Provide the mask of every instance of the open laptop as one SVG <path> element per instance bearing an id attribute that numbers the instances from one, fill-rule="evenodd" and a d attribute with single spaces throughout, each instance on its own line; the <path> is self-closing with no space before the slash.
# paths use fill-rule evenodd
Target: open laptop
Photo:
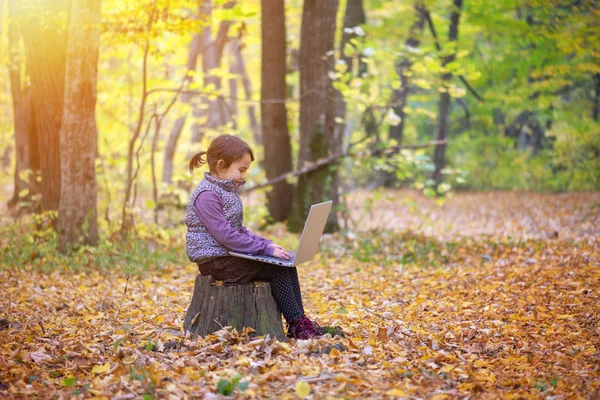
<path id="1" fill-rule="evenodd" d="M 287 260 L 264 255 L 251 254 L 240 252 L 229 252 L 231 256 L 239 257 L 278 265 L 288 267 L 294 267 L 312 259 L 317 252 L 320 239 L 325 227 L 329 213 L 332 207 L 332 201 L 322 202 L 311 206 L 298 246 L 295 252 L 291 253 L 293 259 Z"/>

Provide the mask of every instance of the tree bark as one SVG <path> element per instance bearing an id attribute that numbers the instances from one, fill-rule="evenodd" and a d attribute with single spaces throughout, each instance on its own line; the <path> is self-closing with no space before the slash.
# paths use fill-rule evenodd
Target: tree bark
<path id="1" fill-rule="evenodd" d="M 342 36 L 339 47 L 340 59 L 346 64 L 348 72 L 352 73 L 353 65 L 353 59 L 344 53 L 344 49 L 351 39 L 357 36 L 354 32 L 347 32 L 344 28 L 353 28 L 366 23 L 366 17 L 363 5 L 363 0 L 347 0 L 343 26 L 342 31 Z M 346 103 L 339 89 L 334 91 L 335 113 L 336 118 L 340 118 L 343 122 L 337 122 L 334 131 L 334 140 L 338 147 L 342 147 L 344 136 L 346 129 Z M 366 69 L 366 65 L 359 59 L 358 76 Z"/>
<path id="2" fill-rule="evenodd" d="M 231 326 L 240 332 L 246 327 L 254 328 L 256 336 L 269 335 L 281 341 L 285 341 L 286 337 L 283 331 L 281 314 L 271 293 L 270 284 L 266 282 L 254 282 L 247 284 L 228 286 L 216 286 L 211 276 L 204 276 L 197 274 L 195 281 L 194 290 L 191 303 L 186 313 L 183 326 L 185 331 L 203 337 L 221 329 L 226 326 Z"/>
<path id="3" fill-rule="evenodd" d="M 213 70 L 220 68 L 222 56 L 232 21 L 225 20 L 220 23 L 215 40 L 212 39 L 212 24 L 208 22 L 200 34 L 200 45 L 202 48 L 202 65 L 204 76 L 203 84 L 205 88 L 210 87 L 215 94 L 220 92 L 221 88 L 221 78 L 212 73 Z M 199 143 L 202 139 L 207 129 L 215 129 L 225 124 L 228 120 L 227 114 L 223 108 L 222 100 L 218 97 L 214 100 L 207 98 L 201 99 L 202 106 L 197 102 L 193 103 L 193 113 L 195 120 L 192 126 L 192 144 Z M 205 1 L 200 1 L 199 10 L 200 16 L 208 21 L 210 21 L 212 13 L 212 1 L 209 0 Z M 226 9 L 231 8 L 235 5 L 234 1 L 226 3 L 223 7 Z"/>
<path id="4" fill-rule="evenodd" d="M 261 7 L 262 26 L 261 99 L 262 143 L 264 143 L 264 166 L 268 181 L 284 173 L 292 170 L 292 156 L 285 101 L 286 95 L 286 36 L 284 0 L 262 0 Z M 271 218 L 277 222 L 286 220 L 290 214 L 293 198 L 293 186 L 286 181 L 275 184 L 267 194 L 267 205 Z"/>
<path id="5" fill-rule="evenodd" d="M 227 46 L 227 50 L 229 54 L 229 71 L 231 75 L 229 79 L 229 98 L 227 102 L 228 106 L 231 116 L 232 126 L 234 130 L 238 129 L 237 121 L 238 117 L 238 109 L 237 105 L 238 91 L 238 83 L 239 77 L 235 76 L 239 73 L 239 67 L 237 64 L 237 58 L 236 60 L 235 55 L 237 44 L 237 40 L 231 38 Z"/>
<path id="6" fill-rule="evenodd" d="M 231 55 L 234 60 L 233 62 L 235 66 L 235 73 L 240 75 L 244 92 L 244 96 L 246 100 L 252 100 L 252 86 L 246 70 L 245 64 L 241 52 L 239 40 L 236 38 L 232 38 L 230 48 L 232 53 Z M 255 104 L 249 103 L 247 108 L 250 125 L 253 133 L 254 143 L 258 145 L 262 144 L 261 130 L 256 115 Z"/>
<path id="7" fill-rule="evenodd" d="M 21 77 L 21 69 L 23 62 L 23 52 L 20 45 L 20 38 L 19 29 L 16 20 L 20 12 L 18 2 L 9 2 L 8 19 L 8 35 L 9 74 L 13 111 L 16 163 L 14 177 L 14 194 L 8 205 L 12 207 L 21 204 L 20 208 L 31 210 L 38 210 L 38 205 L 32 203 L 33 197 L 37 192 L 36 175 L 40 173 L 40 165 L 37 138 L 35 127 L 33 110 L 31 106 L 31 95 L 30 88 L 23 83 Z"/>
<path id="8" fill-rule="evenodd" d="M 400 87 L 393 90 L 391 103 L 393 112 L 399 117 L 399 124 L 395 125 L 390 125 L 388 137 L 393 140 L 398 144 L 402 144 L 406 116 L 404 110 L 407 104 L 408 95 L 410 90 L 410 79 L 408 73 L 412 66 L 412 55 L 407 53 L 404 57 L 400 57 L 396 62 L 396 72 L 400 81 Z M 411 26 L 409 32 L 409 36 L 405 44 L 405 51 L 408 53 L 412 49 L 417 48 L 420 44 L 420 37 L 422 33 L 425 21 L 425 9 L 421 0 L 416 0 L 414 4 L 415 16 L 415 20 Z M 384 173 L 384 186 L 391 187 L 397 185 L 397 178 L 395 172 Z"/>
<path id="9" fill-rule="evenodd" d="M 101 0 L 72 0 L 71 4 L 67 51 L 65 96 L 65 105 L 60 136 L 62 182 L 61 187 L 58 223 L 58 250 L 64 253 L 72 248 L 76 248 L 82 243 L 88 245 L 96 245 L 98 241 L 97 210 L 97 189 L 95 167 L 95 161 L 97 153 L 97 129 L 95 116 L 100 29 L 100 8 Z"/>
<path id="10" fill-rule="evenodd" d="M 137 120 L 135 128 L 128 144 L 127 163 L 127 169 L 125 193 L 122 210 L 121 227 L 120 231 L 122 235 L 126 235 L 134 227 L 135 219 L 129 208 L 135 203 L 136 193 L 134 168 L 133 164 L 136 151 L 135 149 L 136 143 L 141 133 L 145 115 L 148 92 L 147 71 L 150 42 L 150 38 L 146 37 L 144 41 L 144 47 L 142 59 L 142 75 L 141 79 L 142 87 L 142 91 Z M 154 16 L 157 8 L 153 8 L 148 15 L 148 21 L 146 27 L 146 31 L 150 31 L 154 20 Z M 133 193 L 133 202 L 132 199 L 132 191 Z"/>
<path id="11" fill-rule="evenodd" d="M 595 75 L 594 73 L 595 93 L 594 104 L 593 108 L 592 117 L 595 121 L 599 121 L 600 113 L 600 73 L 596 73 Z"/>
<path id="12" fill-rule="evenodd" d="M 23 9 L 27 10 L 21 25 L 21 30 L 25 45 L 27 61 L 27 69 L 31 82 L 32 105 L 34 109 L 36 130 L 38 137 L 41 177 L 42 210 L 58 210 L 61 191 L 60 132 L 62 122 L 64 95 L 66 47 L 67 31 L 67 17 L 69 5 L 69 0 L 44 1 L 40 0 L 23 0 Z"/>
<path id="13" fill-rule="evenodd" d="M 321 158 L 329 153 L 339 153 L 334 135 L 335 123 L 335 114 L 332 83 L 328 75 L 332 63 L 338 0 L 305 0 L 303 7 L 300 53 L 300 148 L 298 160 L 299 167 Z M 324 168 L 300 177 L 296 188 L 293 210 L 288 221 L 289 231 L 296 232 L 301 230 L 311 205 L 326 200 L 333 200 L 335 208 L 339 202 L 337 190 L 337 174 L 336 169 Z M 331 232 L 339 229 L 337 214 L 332 212 L 325 228 L 326 232 Z"/>
<path id="14" fill-rule="evenodd" d="M 168 139 L 166 144 L 164 161 L 163 166 L 163 182 L 168 183 L 168 184 L 172 183 L 173 169 L 173 161 L 177 145 L 178 140 L 186 120 L 186 115 L 180 117 L 175 121 L 173 125 Z"/>
<path id="15" fill-rule="evenodd" d="M 440 99 L 438 109 L 438 118 L 436 128 L 435 140 L 444 141 L 448 138 L 449 125 L 450 95 L 446 89 L 440 95 Z M 442 171 L 445 166 L 445 152 L 447 144 L 437 145 L 434 151 L 434 160 L 435 170 L 433 174 L 436 190 L 438 185 L 442 183 L 443 179 Z M 457 42 L 458 34 L 459 21 L 463 3 L 463 0 L 453 0 L 453 6 L 450 19 L 450 24 L 448 38 L 450 42 Z M 455 50 L 452 53 L 444 57 L 442 65 L 444 67 L 455 60 Z M 452 73 L 446 72 L 442 76 L 442 83 L 444 88 L 447 89 L 447 85 L 452 77 Z"/>
<path id="16" fill-rule="evenodd" d="M 393 91 L 392 108 L 395 114 L 400 117 L 400 123 L 394 126 L 390 126 L 389 131 L 389 138 L 396 140 L 397 144 L 401 144 L 402 140 L 405 116 L 404 109 L 407 103 L 407 99 L 410 88 L 410 77 L 406 74 L 412 66 L 412 60 L 410 54 L 397 60 L 396 67 L 396 71 L 400 81 L 400 88 Z M 405 46 L 408 52 L 412 48 L 417 48 L 420 43 L 420 37 L 423 30 L 425 19 L 425 10 L 421 0 L 417 0 L 414 5 L 416 19 L 410 28 L 409 36 L 406 42 Z"/>

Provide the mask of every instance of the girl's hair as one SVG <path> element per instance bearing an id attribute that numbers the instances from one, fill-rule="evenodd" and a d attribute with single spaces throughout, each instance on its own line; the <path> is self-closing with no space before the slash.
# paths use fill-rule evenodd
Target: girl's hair
<path id="1" fill-rule="evenodd" d="M 225 168 L 227 168 L 235 161 L 240 159 L 246 154 L 250 154 L 252 162 L 254 158 L 253 152 L 249 145 L 244 140 L 232 135 L 220 135 L 212 141 L 207 151 L 202 151 L 193 156 L 189 164 L 189 168 L 190 172 L 199 167 L 207 163 L 211 173 L 216 173 L 217 162 L 222 159 L 225 163 Z M 206 155 L 205 159 L 202 158 Z"/>

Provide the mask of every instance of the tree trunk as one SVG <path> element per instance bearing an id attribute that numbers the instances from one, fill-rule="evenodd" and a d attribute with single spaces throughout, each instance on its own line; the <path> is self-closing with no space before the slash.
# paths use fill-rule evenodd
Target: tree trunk
<path id="1" fill-rule="evenodd" d="M 438 110 L 438 117 L 436 129 L 435 139 L 440 141 L 447 140 L 448 136 L 449 126 L 450 96 L 447 90 L 440 94 L 440 98 Z M 445 156 L 446 144 L 436 146 L 434 153 L 434 160 L 435 170 L 433 174 L 436 190 L 438 185 L 442 183 L 443 179 L 442 171 L 445 166 Z M 450 24 L 448 38 L 450 42 L 456 42 L 458 37 L 458 31 L 460 15 L 462 8 L 463 0 L 453 0 L 453 6 L 450 20 Z M 451 62 L 455 61 L 455 50 L 449 55 L 443 58 L 443 69 Z M 452 73 L 446 72 L 442 76 L 442 83 L 445 89 L 447 89 L 447 84 L 452 77 Z"/>
<path id="2" fill-rule="evenodd" d="M 20 6 L 18 2 L 9 2 L 8 46 L 9 62 L 9 75 L 13 110 L 16 162 L 14 178 L 14 194 L 8 205 L 12 207 L 21 204 L 21 208 L 32 210 L 38 210 L 38 205 L 32 203 L 37 188 L 35 176 L 40 172 L 40 165 L 38 147 L 33 110 L 31 106 L 31 95 L 30 88 L 25 86 L 21 79 L 21 72 L 23 52 L 21 48 L 19 30 L 16 22 Z"/>
<path id="3" fill-rule="evenodd" d="M 170 183 L 172 182 L 173 169 L 173 161 L 177 146 L 177 143 L 188 115 L 186 114 L 176 120 L 171 130 L 166 147 L 163 168 L 163 182 Z M 197 65 L 197 59 L 202 50 L 202 37 L 198 34 L 195 35 L 190 43 L 189 48 L 187 64 L 187 72 L 196 71 Z M 187 88 L 194 83 L 194 75 L 188 74 L 185 79 L 185 83 L 183 87 Z M 181 97 L 183 102 L 189 104 L 193 102 L 191 95 L 183 93 Z M 193 18 L 198 20 L 199 14 Z M 196 106 L 194 103 L 193 107 L 195 110 Z M 192 148 L 190 152 L 194 152 Z"/>
<path id="4" fill-rule="evenodd" d="M 289 133 L 287 122 L 287 113 L 285 101 L 286 95 L 286 37 L 284 0 L 262 0 L 262 29 L 261 94 L 262 143 L 264 143 L 264 166 L 268 181 L 284 173 L 292 170 L 292 157 Z M 271 218 L 277 222 L 286 220 L 290 214 L 293 198 L 293 186 L 285 181 L 275 184 L 267 194 L 267 205 Z"/>
<path id="5" fill-rule="evenodd" d="M 303 7 L 300 53 L 300 146 L 298 161 L 299 167 L 332 153 L 340 152 L 334 137 L 335 121 L 335 114 L 332 83 L 328 75 L 333 63 L 334 38 L 338 0 L 305 0 Z M 325 167 L 324 168 L 300 177 L 296 188 L 294 206 L 287 225 L 291 232 L 297 232 L 301 230 L 311 205 L 326 200 L 333 200 L 335 208 L 339 202 L 337 190 L 337 170 Z M 328 233 L 339 229 L 336 212 L 332 212 L 325 228 Z"/>
<path id="6" fill-rule="evenodd" d="M 155 116 L 155 129 L 151 147 L 151 165 L 152 185 L 152 189 L 154 205 L 154 223 L 158 225 L 159 223 L 158 205 L 159 201 L 158 192 L 158 185 L 156 173 L 156 156 L 162 123 L 164 116 Z"/>
<path id="7" fill-rule="evenodd" d="M 592 117 L 595 121 L 599 121 L 600 113 L 600 73 L 596 73 L 595 75 L 594 73 L 595 93 L 594 104 L 593 108 Z"/>
<path id="8" fill-rule="evenodd" d="M 407 99 L 410 88 L 410 81 L 408 73 L 412 65 L 412 55 L 408 55 L 398 59 L 396 63 L 396 72 L 400 80 L 400 88 L 393 91 L 392 108 L 394 112 L 400 119 L 400 123 L 394 126 L 390 126 L 389 131 L 389 138 L 395 140 L 398 145 L 402 143 L 405 116 L 404 109 L 407 103 Z M 415 21 L 411 26 L 409 36 L 405 44 L 406 51 L 417 48 L 420 44 L 420 37 L 423 30 L 425 19 L 425 10 L 421 0 L 417 0 L 414 5 L 415 13 Z"/>
<path id="9" fill-rule="evenodd" d="M 71 248 L 76 248 L 82 243 L 88 245 L 96 245 L 98 241 L 97 210 L 97 191 L 95 167 L 95 161 L 97 153 L 97 129 L 95 117 L 97 86 L 97 73 L 100 31 L 100 8 L 101 0 L 72 0 L 71 5 L 67 52 L 65 96 L 65 106 L 60 135 L 62 180 L 58 224 L 58 250 L 64 253 Z"/>
<path id="10" fill-rule="evenodd" d="M 38 137 L 41 177 L 42 210 L 58 210 L 61 190 L 60 133 L 63 113 L 67 28 L 67 18 L 69 6 L 69 0 L 42 1 L 38 0 L 26 0 L 22 2 L 25 13 L 21 26 L 21 30 L 25 45 L 27 61 L 27 68 L 31 83 L 32 104 L 34 109 L 36 130 Z"/>
<path id="11" fill-rule="evenodd" d="M 346 6 L 345 14 L 342 32 L 342 36 L 339 47 L 340 59 L 346 64 L 348 72 L 352 73 L 353 65 L 353 59 L 344 53 L 344 49 L 351 39 L 357 36 L 354 32 L 347 32 L 344 28 L 353 28 L 366 23 L 366 17 L 363 5 L 363 0 L 348 0 Z M 337 122 L 334 131 L 334 140 L 340 149 L 343 144 L 343 140 L 346 129 L 346 104 L 344 98 L 339 90 L 334 90 L 335 116 L 345 122 Z M 366 69 L 366 64 L 359 60 L 358 76 L 361 75 L 363 69 Z"/>
<path id="12" fill-rule="evenodd" d="M 350 75 L 354 73 L 353 58 L 345 54 L 344 50 L 351 39 L 358 35 L 353 31 L 346 31 L 346 28 L 351 29 L 366 23 L 366 17 L 363 4 L 363 0 L 348 0 L 345 11 L 344 21 L 342 29 L 342 35 L 339 46 L 340 60 L 344 62 Z M 344 141 L 349 142 L 352 131 L 352 118 L 347 122 L 347 107 L 341 91 L 334 90 L 335 119 L 334 138 L 335 146 L 343 150 L 344 147 Z M 367 70 L 367 66 L 359 56 L 357 75 L 360 76 Z M 333 190 L 338 191 L 337 182 Z M 347 84 L 350 85 L 350 79 Z"/>
<path id="13" fill-rule="evenodd" d="M 395 89 L 392 94 L 392 110 L 399 118 L 400 122 L 396 125 L 390 125 L 389 130 L 389 139 L 394 140 L 398 144 L 402 144 L 404 125 L 405 127 L 405 114 L 404 109 L 407 104 L 408 95 L 410 90 L 410 82 L 409 73 L 412 66 L 412 54 L 406 54 L 405 56 L 398 59 L 396 63 L 396 72 L 400 80 L 400 85 L 399 89 Z M 416 19 L 410 27 L 409 36 L 405 44 L 405 51 L 410 53 L 410 49 L 417 48 L 420 43 L 420 37 L 422 33 L 425 21 L 425 9 L 421 0 L 416 0 L 414 6 Z M 392 187 L 396 185 L 398 181 L 395 172 L 386 172 L 384 175 L 384 185 L 387 187 Z"/>
<path id="14" fill-rule="evenodd" d="M 244 91 L 244 96 L 246 100 L 252 100 L 252 90 L 251 83 L 246 70 L 244 60 L 241 53 L 239 40 L 236 38 L 231 39 L 231 44 L 230 48 L 232 53 L 231 56 L 236 59 L 233 61 L 235 65 L 235 73 L 239 74 L 241 78 Z M 247 110 L 250 124 L 253 134 L 254 142 L 258 145 L 262 144 L 262 141 L 260 129 L 258 121 L 256 117 L 256 112 L 254 104 L 250 103 Z"/>
<path id="15" fill-rule="evenodd" d="M 205 88 L 211 87 L 214 94 L 220 93 L 221 89 L 221 78 L 213 74 L 213 70 L 220 68 L 222 56 L 228 35 L 228 31 L 233 21 L 223 20 L 220 25 L 215 40 L 212 39 L 212 25 L 209 23 L 203 29 L 200 35 L 200 44 L 203 50 L 202 55 L 202 63 L 204 78 L 203 84 Z M 214 100 L 207 98 L 194 102 L 193 113 L 195 121 L 192 127 L 192 144 L 199 143 L 202 139 L 207 129 L 215 129 L 225 124 L 228 120 L 227 114 L 223 108 L 222 100 L 218 97 Z M 210 21 L 212 13 L 212 1 L 201 1 L 199 7 L 199 14 L 208 21 Z M 232 1 L 227 3 L 223 6 L 225 9 L 232 8 L 236 3 Z"/>
<path id="16" fill-rule="evenodd" d="M 183 116 L 178 118 L 174 123 L 170 134 L 166 144 L 164 161 L 163 166 L 163 182 L 168 183 L 168 184 L 172 183 L 173 167 L 173 161 L 177 145 L 178 140 L 185 122 L 187 114 Z"/>
<path id="17" fill-rule="evenodd" d="M 238 44 L 236 39 L 230 39 L 230 40 L 227 46 L 227 50 L 230 56 L 229 59 L 229 71 L 231 75 L 229 79 L 229 98 L 227 102 L 229 110 L 231 114 L 232 128 L 237 131 L 238 127 L 238 123 L 237 125 L 238 115 L 237 99 L 238 97 L 238 84 L 239 76 L 235 76 L 239 74 L 239 67 L 237 64 L 237 60 L 235 56 L 236 48 Z"/>
<path id="18" fill-rule="evenodd" d="M 254 282 L 247 284 L 228 286 L 216 286 L 211 276 L 204 276 L 197 274 L 195 281 L 194 290 L 191 303 L 186 313 L 183 326 L 185 331 L 203 337 L 221 329 L 226 326 L 230 326 L 241 332 L 246 326 L 255 329 L 254 335 L 260 336 L 268 334 L 281 341 L 287 340 L 283 331 L 281 314 L 271 293 L 270 283 L 264 282 Z"/>

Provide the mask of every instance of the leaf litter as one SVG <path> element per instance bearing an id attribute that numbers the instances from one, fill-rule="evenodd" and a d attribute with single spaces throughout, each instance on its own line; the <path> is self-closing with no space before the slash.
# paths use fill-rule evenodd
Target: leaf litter
<path id="1" fill-rule="evenodd" d="M 592 227 L 568 226 L 569 217 L 563 220 L 561 231 L 581 232 L 580 237 L 533 237 L 527 234 L 469 235 L 435 238 L 425 232 L 357 231 L 353 239 L 340 233 L 326 238 L 323 251 L 310 263 L 299 268 L 307 313 L 323 325 L 340 326 L 344 335 L 303 341 L 280 342 L 269 337 L 253 337 L 250 329 L 240 333 L 227 327 L 204 338 L 191 338 L 182 332 L 182 320 L 190 301 L 196 269 L 193 265 L 171 264 L 132 276 L 120 271 L 70 271 L 66 268 L 44 273 L 34 266 L 0 271 L 0 398 L 61 398 L 68 397 L 125 399 L 144 398 L 381 398 L 385 397 L 446 399 L 461 398 L 597 398 L 600 392 L 600 315 L 598 311 L 600 288 L 600 239 Z M 575 200 L 570 215 L 584 215 L 598 222 L 598 208 L 584 211 Z M 448 211 L 456 208 L 449 200 Z"/>

